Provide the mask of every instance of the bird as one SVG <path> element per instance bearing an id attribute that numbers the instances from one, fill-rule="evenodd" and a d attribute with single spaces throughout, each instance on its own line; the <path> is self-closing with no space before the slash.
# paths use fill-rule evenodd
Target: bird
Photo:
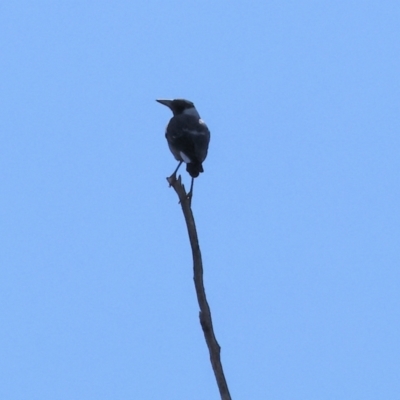
<path id="1" fill-rule="evenodd" d="M 194 178 L 198 177 L 200 173 L 204 172 L 202 164 L 207 156 L 210 139 L 210 132 L 206 124 L 201 118 L 193 103 L 189 100 L 181 99 L 168 100 L 162 99 L 157 99 L 156 101 L 166 106 L 172 111 L 173 115 L 166 128 L 165 136 L 170 150 L 176 160 L 179 161 L 178 166 L 169 178 L 167 178 L 170 183 L 176 180 L 176 174 L 183 162 L 186 163 L 186 169 L 191 177 L 191 185 L 190 190 L 187 196 L 190 202 L 193 194 L 193 188 Z"/>

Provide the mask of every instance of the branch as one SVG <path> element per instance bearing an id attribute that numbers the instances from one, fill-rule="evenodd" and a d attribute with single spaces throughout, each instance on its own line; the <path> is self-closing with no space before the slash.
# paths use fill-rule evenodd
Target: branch
<path id="1" fill-rule="evenodd" d="M 222 400 L 231 400 L 231 398 L 226 380 L 224 374 L 220 356 L 220 347 L 217 341 L 214 333 L 210 309 L 206 297 L 203 280 L 203 269 L 201 253 L 194 219 L 191 207 L 191 201 L 188 197 L 183 184 L 181 182 L 181 175 L 177 180 L 174 175 L 166 179 L 174 189 L 178 195 L 188 230 L 190 244 L 192 249 L 194 276 L 194 281 L 198 302 L 200 309 L 199 317 L 201 325 L 209 351 L 212 366 Z"/>

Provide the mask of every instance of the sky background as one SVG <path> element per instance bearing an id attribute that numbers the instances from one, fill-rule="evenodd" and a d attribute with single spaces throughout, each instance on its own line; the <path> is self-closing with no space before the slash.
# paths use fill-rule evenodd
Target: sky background
<path id="1" fill-rule="evenodd" d="M 192 275 L 192 260 L 185 224 L 176 194 L 164 179 L 177 167 L 164 139 L 164 129 L 172 113 L 155 98 L 187 98 L 194 102 L 212 134 L 205 172 L 195 182 L 193 204 L 205 269 L 205 285 L 232 399 L 315 400 L 390 400 L 400 398 L 400 136 L 400 3 L 396 1 L 81 1 L 4 1 L 0 7 L 0 399 L 4 400 L 132 399 L 217 400 L 219 396 L 199 320 Z M 191 183 L 186 171 L 181 170 L 184 183 Z"/>

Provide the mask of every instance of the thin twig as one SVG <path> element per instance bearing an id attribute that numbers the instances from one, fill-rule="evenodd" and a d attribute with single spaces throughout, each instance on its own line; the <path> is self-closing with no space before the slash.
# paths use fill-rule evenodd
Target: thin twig
<path id="1" fill-rule="evenodd" d="M 194 281 L 198 302 L 200 309 L 199 317 L 202 328 L 209 351 L 212 366 L 220 393 L 221 400 L 231 400 L 231 398 L 226 380 L 224 374 L 220 356 L 220 347 L 214 333 L 210 308 L 207 302 L 203 279 L 203 267 L 201 253 L 194 219 L 191 207 L 191 199 L 188 199 L 184 186 L 181 182 L 181 175 L 177 180 L 174 175 L 166 179 L 174 189 L 178 195 L 188 230 L 189 238 L 192 250 L 194 275 Z"/>

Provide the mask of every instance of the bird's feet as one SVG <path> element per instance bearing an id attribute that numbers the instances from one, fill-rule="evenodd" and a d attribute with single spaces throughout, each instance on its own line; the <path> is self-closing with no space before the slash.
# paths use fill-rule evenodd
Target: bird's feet
<path id="1" fill-rule="evenodd" d="M 186 196 L 189 203 L 190 208 L 191 206 L 191 204 L 193 192 L 191 191 L 187 193 L 187 196 Z"/>
<path id="2" fill-rule="evenodd" d="M 186 200 L 188 201 L 189 205 L 190 208 L 191 206 L 192 196 L 192 192 L 191 194 L 190 192 L 186 194 Z M 180 199 L 179 204 L 183 203 L 182 202 Z"/>
<path id="3" fill-rule="evenodd" d="M 177 181 L 176 172 L 174 172 L 171 176 L 166 178 L 168 182 L 170 187 Z"/>

